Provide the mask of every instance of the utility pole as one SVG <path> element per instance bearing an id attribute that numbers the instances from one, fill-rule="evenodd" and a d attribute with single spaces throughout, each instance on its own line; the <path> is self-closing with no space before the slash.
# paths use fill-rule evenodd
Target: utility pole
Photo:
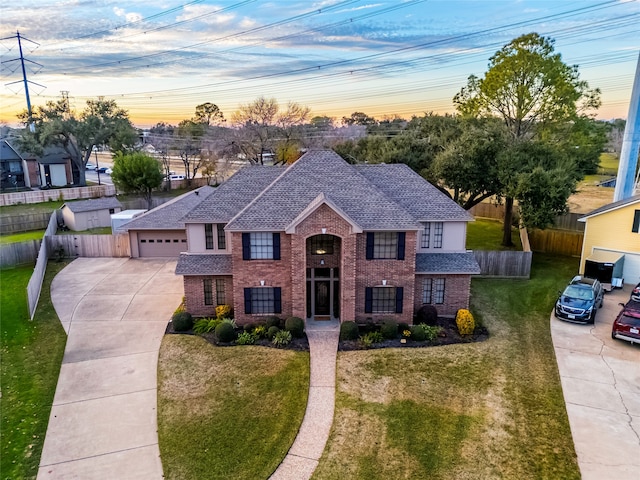
<path id="1" fill-rule="evenodd" d="M 614 202 L 628 198 L 634 195 L 635 179 L 635 175 L 640 147 L 640 54 L 639 56 L 631 96 L 621 152 L 617 178 L 614 193 Z"/>
<path id="2" fill-rule="evenodd" d="M 42 65 L 38 63 L 24 58 L 22 46 L 22 40 L 33 43 L 38 46 L 41 45 L 36 42 L 34 42 L 20 35 L 19 31 L 17 31 L 15 36 L 10 37 L 6 37 L 0 40 L 6 40 L 16 38 L 18 42 L 19 51 L 20 57 L 2 62 L 3 64 L 20 60 L 21 67 L 26 98 L 28 117 L 28 122 L 30 130 L 33 132 L 35 128 L 32 118 L 32 110 L 28 86 L 30 82 L 43 88 L 45 87 L 34 82 L 28 81 L 25 65 L 25 61 L 34 64 L 42 69 Z M 20 80 L 15 82 L 11 82 L 5 85 L 12 85 L 10 84 L 20 83 Z"/>

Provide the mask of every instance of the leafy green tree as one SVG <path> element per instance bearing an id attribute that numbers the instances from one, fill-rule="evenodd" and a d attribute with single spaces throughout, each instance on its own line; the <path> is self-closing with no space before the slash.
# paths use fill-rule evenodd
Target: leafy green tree
<path id="1" fill-rule="evenodd" d="M 547 141 L 553 138 L 552 131 L 571 122 L 578 122 L 587 110 L 599 108 L 599 90 L 589 90 L 587 82 L 580 80 L 577 66 L 569 66 L 563 63 L 559 54 L 554 53 L 553 40 L 531 33 L 516 38 L 491 57 L 488 70 L 483 78 L 470 76 L 466 85 L 453 99 L 458 111 L 465 116 L 478 117 L 486 116 L 500 118 L 510 133 L 512 146 L 525 141 Z M 516 198 L 512 196 L 520 190 L 510 188 L 502 192 L 505 198 L 505 213 L 502 245 L 512 245 L 511 228 L 512 208 Z M 511 162 L 503 162 L 511 170 L 520 168 L 513 164 L 518 160 L 514 157 Z M 541 207 L 549 204 L 541 199 L 537 204 Z M 571 166 L 575 171 L 579 168 L 574 161 Z M 516 151 L 508 148 L 505 154 Z M 535 170 L 533 165 L 528 172 Z M 566 192 L 571 189 L 559 189 Z"/>
<path id="2" fill-rule="evenodd" d="M 163 180 L 163 176 L 160 165 L 157 160 L 146 154 L 139 152 L 125 154 L 119 154 L 114 157 L 114 165 L 111 177 L 115 185 L 122 191 L 126 193 L 140 193 L 146 201 L 149 209 L 152 209 L 152 194 L 153 190 L 161 186 Z"/>
<path id="3" fill-rule="evenodd" d="M 207 102 L 196 106 L 195 113 L 194 121 L 205 124 L 207 126 L 221 124 L 219 123 L 224 122 L 224 116 L 222 112 L 217 105 Z"/>
<path id="4" fill-rule="evenodd" d="M 43 107 L 39 107 L 34 110 L 32 117 L 35 127 L 34 133 L 26 128 L 20 143 L 20 147 L 37 155 L 41 155 L 45 147 L 56 146 L 63 148 L 71 158 L 74 184 L 86 186 L 85 169 L 95 146 L 109 145 L 113 152 L 131 151 L 138 140 L 138 133 L 131 124 L 126 111 L 118 107 L 114 100 L 88 100 L 85 109 L 79 114 L 69 111 L 67 102 L 63 99 L 56 102 L 50 101 Z M 26 111 L 18 116 L 26 126 L 29 122 L 28 115 Z"/>
<path id="5" fill-rule="evenodd" d="M 348 117 L 343 117 L 341 122 L 345 125 L 361 125 L 368 126 L 373 125 L 377 123 L 375 118 L 371 117 L 366 114 L 362 112 L 354 112 Z"/>

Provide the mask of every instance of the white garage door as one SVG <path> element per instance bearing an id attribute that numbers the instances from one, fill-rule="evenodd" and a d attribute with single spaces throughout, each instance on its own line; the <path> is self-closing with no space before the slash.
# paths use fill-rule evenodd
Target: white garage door
<path id="1" fill-rule="evenodd" d="M 147 232 L 138 231 L 138 248 L 140 257 L 178 257 L 181 252 L 187 251 L 186 235 L 186 231 L 169 231 Z"/>
<path id="2" fill-rule="evenodd" d="M 634 284 L 640 282 L 640 254 L 637 254 L 620 251 L 608 250 L 594 248 L 594 251 L 599 250 L 608 251 L 612 251 L 625 254 L 623 269 L 623 273 L 624 283 L 630 284 Z"/>

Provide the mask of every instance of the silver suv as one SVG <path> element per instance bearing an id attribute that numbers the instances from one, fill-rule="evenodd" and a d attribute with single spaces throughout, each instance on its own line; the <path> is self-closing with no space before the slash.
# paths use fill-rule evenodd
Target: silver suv
<path id="1" fill-rule="evenodd" d="M 603 306 L 604 289 L 598 280 L 578 275 L 573 278 L 563 292 L 559 292 L 559 297 L 555 306 L 555 316 L 560 319 L 567 321 L 579 323 L 594 323 L 596 315 L 597 309 Z"/>

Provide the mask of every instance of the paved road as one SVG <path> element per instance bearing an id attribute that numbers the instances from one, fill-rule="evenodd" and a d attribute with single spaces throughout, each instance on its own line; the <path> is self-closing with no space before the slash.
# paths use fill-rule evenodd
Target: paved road
<path id="1" fill-rule="evenodd" d="M 182 278 L 174 274 L 176 262 L 162 259 L 78 258 L 54 277 L 51 289 L 52 301 L 68 337 L 40 463 L 38 479 L 163 479 L 163 473 L 159 453 L 157 431 L 157 362 L 160 343 L 171 315 L 180 302 L 183 294 Z"/>
<path id="2" fill-rule="evenodd" d="M 630 288 L 627 284 L 624 290 L 617 290 L 606 294 L 604 307 L 598 311 L 595 325 L 578 325 L 560 321 L 551 316 L 551 331 L 557 360 L 573 439 L 583 480 L 638 480 L 640 473 L 640 346 L 611 339 L 611 324 L 621 308 L 618 304 L 629 300 Z"/>

